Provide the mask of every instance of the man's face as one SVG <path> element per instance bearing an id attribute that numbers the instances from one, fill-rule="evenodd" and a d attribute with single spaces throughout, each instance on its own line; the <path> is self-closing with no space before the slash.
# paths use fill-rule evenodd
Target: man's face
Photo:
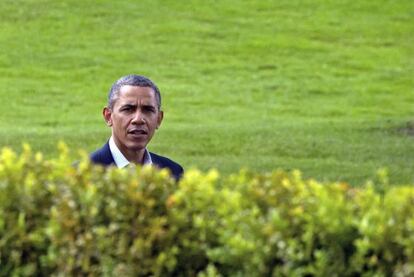
<path id="1" fill-rule="evenodd" d="M 112 129 L 112 135 L 117 146 L 126 157 L 134 156 L 133 152 L 141 151 L 145 148 L 151 139 L 155 131 L 160 125 L 163 118 L 163 112 L 158 109 L 158 105 L 155 94 L 152 88 L 126 85 L 121 87 L 112 109 L 105 107 L 103 113 L 106 122 Z"/>

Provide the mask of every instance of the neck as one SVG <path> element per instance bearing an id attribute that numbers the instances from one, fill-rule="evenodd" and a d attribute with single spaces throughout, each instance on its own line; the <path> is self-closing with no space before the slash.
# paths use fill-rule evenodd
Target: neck
<path id="1" fill-rule="evenodd" d="M 136 151 L 130 151 L 132 150 L 123 151 L 121 148 L 120 150 L 121 152 L 129 162 L 136 164 L 142 164 L 143 162 L 144 155 L 145 151 L 145 149 L 140 150 Z"/>
<path id="2" fill-rule="evenodd" d="M 118 142 L 114 137 L 113 140 L 116 146 L 123 155 L 130 163 L 139 164 L 143 164 L 144 158 L 145 148 L 139 149 L 137 150 L 129 149 L 119 143 Z"/>

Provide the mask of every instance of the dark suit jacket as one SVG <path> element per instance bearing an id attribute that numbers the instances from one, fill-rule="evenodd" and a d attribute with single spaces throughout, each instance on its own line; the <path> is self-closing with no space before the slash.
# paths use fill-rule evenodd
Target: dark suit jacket
<path id="1" fill-rule="evenodd" d="M 183 173 L 183 168 L 178 164 L 171 160 L 167 158 L 150 152 L 151 158 L 154 165 L 160 168 L 165 168 L 169 169 L 175 179 L 178 181 L 181 177 Z M 115 162 L 111 153 L 108 142 L 103 147 L 97 150 L 90 155 L 91 162 L 105 166 L 115 165 Z"/>

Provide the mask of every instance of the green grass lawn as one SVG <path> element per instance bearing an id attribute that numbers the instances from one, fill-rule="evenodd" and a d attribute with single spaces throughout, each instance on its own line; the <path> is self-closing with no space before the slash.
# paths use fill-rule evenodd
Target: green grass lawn
<path id="1" fill-rule="evenodd" d="M 149 146 L 152 151 L 171 157 L 186 168 L 197 167 L 203 170 L 214 167 L 226 174 L 245 167 L 258 171 L 267 171 L 277 168 L 302 170 L 305 176 L 323 180 L 343 180 L 357 185 L 374 176 L 377 169 L 387 166 L 393 183 L 414 183 L 414 0 L 306 1 L 289 0 L 277 1 L 175 1 L 147 1 L 3 0 L 0 4 L 0 101 L 2 105 L 0 116 L 0 146 L 10 146 L 19 152 L 22 142 L 29 142 L 34 149 L 52 157 L 57 152 L 56 141 L 62 139 L 73 149 L 82 148 L 89 152 L 101 146 L 110 135 L 100 114 L 113 80 L 130 73 L 144 74 L 154 80 L 161 89 L 165 114 L 163 125 Z"/>

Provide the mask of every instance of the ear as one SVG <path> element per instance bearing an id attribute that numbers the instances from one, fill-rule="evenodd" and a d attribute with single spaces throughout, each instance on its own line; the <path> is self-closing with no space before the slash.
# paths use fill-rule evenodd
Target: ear
<path id="1" fill-rule="evenodd" d="M 102 111 L 104 119 L 108 127 L 112 127 L 112 112 L 110 108 L 108 107 L 104 107 L 103 112 Z"/>
<path id="2" fill-rule="evenodd" d="M 160 110 L 158 114 L 157 125 L 156 129 L 158 129 L 160 126 L 162 122 L 164 115 L 163 111 Z"/>

